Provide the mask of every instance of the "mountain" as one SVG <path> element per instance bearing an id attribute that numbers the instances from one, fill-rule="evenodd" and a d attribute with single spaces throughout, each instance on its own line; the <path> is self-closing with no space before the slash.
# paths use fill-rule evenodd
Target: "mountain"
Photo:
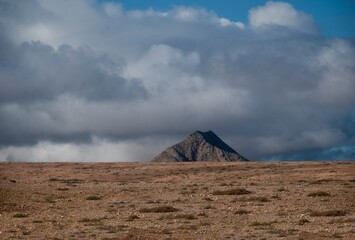
<path id="1" fill-rule="evenodd" d="M 242 156 L 220 139 L 216 134 L 211 131 L 203 132 L 199 131 L 195 131 L 182 141 L 168 148 L 158 155 L 151 161 L 156 162 L 226 162 L 249 161 Z"/>

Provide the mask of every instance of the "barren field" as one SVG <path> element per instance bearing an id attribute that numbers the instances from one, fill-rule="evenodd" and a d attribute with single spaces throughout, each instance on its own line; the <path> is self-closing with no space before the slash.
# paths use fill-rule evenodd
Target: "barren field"
<path id="1" fill-rule="evenodd" d="M 318 162 L 266 163 L 250 162 L 248 163 L 61 163 L 0 163 L 0 239 L 165 239 L 355 239 L 355 162 Z"/>

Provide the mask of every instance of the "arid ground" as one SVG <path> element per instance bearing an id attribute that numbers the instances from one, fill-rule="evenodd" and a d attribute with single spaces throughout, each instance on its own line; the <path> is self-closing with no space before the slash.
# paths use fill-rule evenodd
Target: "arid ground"
<path id="1" fill-rule="evenodd" d="M 266 162 L 246 162 L 242 163 L 58 163 L 0 163 L 0 239 L 355 239 L 355 162 L 294 162 L 290 163 Z"/>

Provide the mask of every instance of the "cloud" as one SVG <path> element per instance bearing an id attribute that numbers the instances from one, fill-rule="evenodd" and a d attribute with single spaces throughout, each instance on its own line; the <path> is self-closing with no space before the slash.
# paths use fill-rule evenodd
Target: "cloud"
<path id="1" fill-rule="evenodd" d="M 298 11 L 289 3 L 281 2 L 268 1 L 265 6 L 261 6 L 253 8 L 249 11 L 249 21 L 252 27 L 259 28 L 271 26 L 275 25 L 292 29 L 298 31 L 308 33 L 318 33 L 317 27 L 312 17 L 304 12 Z"/>
<path id="2" fill-rule="evenodd" d="M 151 159 L 162 150 L 195 130 L 212 130 L 239 152 L 252 159 L 317 149 L 355 145 L 353 113 L 355 81 L 355 44 L 353 40 L 326 38 L 313 31 L 315 24 L 310 16 L 295 10 L 291 5 L 280 2 L 271 2 L 250 11 L 250 23 L 233 22 L 205 9 L 179 6 L 165 12 L 160 12 L 153 9 L 127 11 L 119 4 L 107 2 L 83 1 L 57 1 L 27 0 L 25 6 L 16 1 L 0 1 L 0 23 L 0 161 L 142 161 Z M 279 18 L 283 14 L 289 18 Z M 271 14 L 275 9 L 277 14 Z"/>

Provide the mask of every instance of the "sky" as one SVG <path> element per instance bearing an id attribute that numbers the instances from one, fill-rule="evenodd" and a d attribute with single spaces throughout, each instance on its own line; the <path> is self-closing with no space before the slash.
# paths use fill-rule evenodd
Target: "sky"
<path id="1" fill-rule="evenodd" d="M 298 0 L 282 1 L 242 0 L 238 1 L 186 0 L 165 1 L 45 0 L 0 0 L 0 161 L 148 161 L 167 147 L 181 140 L 195 130 L 211 130 L 242 155 L 252 160 L 355 160 L 355 0 L 330 0 L 314 1 Z"/>

